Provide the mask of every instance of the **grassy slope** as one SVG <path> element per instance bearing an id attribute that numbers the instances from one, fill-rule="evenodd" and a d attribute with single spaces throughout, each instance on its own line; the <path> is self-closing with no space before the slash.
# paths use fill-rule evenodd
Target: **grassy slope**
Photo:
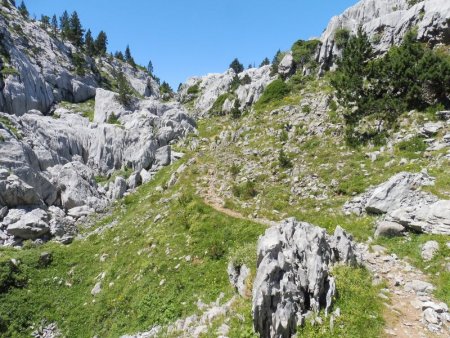
<path id="1" fill-rule="evenodd" d="M 0 294 L 0 327 L 5 336 L 25 336 L 31 324 L 45 319 L 50 322 L 56 321 L 68 336 L 79 337 L 98 335 L 104 337 L 111 337 L 146 329 L 155 324 L 164 324 L 197 311 L 195 304 L 199 298 L 206 302 L 214 301 L 221 292 L 226 292 L 228 299 L 232 292 L 228 280 L 226 269 L 229 252 L 234 248 L 248 242 L 256 242 L 257 237 L 263 230 L 261 226 L 248 221 L 236 220 L 214 211 L 197 198 L 186 198 L 180 203 L 176 197 L 167 203 L 160 202 L 161 198 L 170 198 L 178 188 L 155 194 L 154 188 L 165 183 L 172 168 L 159 173 L 156 180 L 141 188 L 137 193 L 122 200 L 116 207 L 112 215 L 99 223 L 104 224 L 117 220 L 117 226 L 101 235 L 94 235 L 83 241 L 77 241 L 69 246 L 51 244 L 19 251 L 8 249 L 1 249 L 0 256 L 1 261 L 11 258 L 21 260 L 20 275 L 29 278 L 26 288 L 12 288 L 6 293 Z M 55 261 L 47 268 L 37 268 L 38 257 L 42 251 L 52 252 Z M 96 276 L 106 273 L 102 286 L 103 291 L 95 298 L 89 293 L 96 282 Z M 188 182 L 180 182 L 185 194 L 189 194 Z M 158 213 L 166 216 L 156 224 L 152 221 Z M 189 255 L 193 258 L 189 263 L 183 258 Z M 100 257 L 105 254 L 109 256 L 101 263 Z M 165 284 L 160 286 L 161 280 L 165 280 Z"/>
<path id="2" fill-rule="evenodd" d="M 22 250 L 0 249 L 0 263 L 15 258 L 21 262 L 17 278 L 25 277 L 29 283 L 23 288 L 10 288 L 7 293 L 0 293 L 0 333 L 9 336 L 24 336 L 32 330 L 29 325 L 55 321 L 67 336 L 93 336 L 112 337 L 144 330 L 156 324 L 166 324 L 198 311 L 195 304 L 198 299 L 208 302 L 215 300 L 222 291 L 228 300 L 233 293 L 227 279 L 226 266 L 229 259 L 245 260 L 255 270 L 255 249 L 257 237 L 265 230 L 262 225 L 225 216 L 204 204 L 198 193 L 207 188 L 208 172 L 214 168 L 217 178 L 216 186 L 227 206 L 248 216 L 256 210 L 259 217 L 276 220 L 292 216 L 332 230 L 339 224 L 363 241 L 373 234 L 374 217 L 344 216 L 341 211 L 342 205 L 355 194 L 363 191 L 371 185 L 380 183 L 399 171 L 418 171 L 426 167 L 437 179 L 436 186 L 428 189 L 444 198 L 450 190 L 450 176 L 442 162 L 436 161 L 440 153 L 436 152 L 427 157 L 413 147 L 394 148 L 392 152 L 384 152 L 373 163 L 365 154 L 380 147 L 345 148 L 338 129 L 332 128 L 319 136 L 310 135 L 302 121 L 287 137 L 281 131 L 293 118 L 282 109 L 275 118 L 267 112 L 275 107 L 298 103 L 300 98 L 322 90 L 329 92 L 327 84 L 312 83 L 305 91 L 299 92 L 237 120 L 226 116 L 206 119 L 199 123 L 200 134 L 197 139 L 210 139 L 196 153 L 187 153 L 186 160 L 194 156 L 197 161 L 184 172 L 176 186 L 161 193 L 154 191 L 156 187 L 163 186 L 180 163 L 165 169 L 157 175 L 156 180 L 140 188 L 137 193 L 127 197 L 116 205 L 112 214 L 98 222 L 97 227 L 116 221 L 115 228 L 68 246 L 52 244 Z M 381 286 L 374 287 L 366 270 L 340 267 L 335 270 L 339 293 L 336 304 L 343 312 L 331 331 L 328 321 L 321 327 L 305 326 L 301 335 L 309 337 L 357 337 L 362 330 L 369 337 L 379 337 L 382 329 L 382 304 L 377 295 Z M 393 252 L 410 258 L 415 265 L 429 272 L 439 287 L 435 295 L 448 302 L 448 273 L 441 271 L 447 255 L 443 237 L 439 238 L 442 249 L 428 269 L 420 260 L 420 245 L 431 236 L 411 236 L 411 240 L 393 239 L 379 241 Z M 291 190 L 292 175 L 298 175 L 300 180 L 314 175 L 327 187 L 335 179 L 339 185 L 327 191 L 328 199 L 299 198 Z M 238 299 L 230 319 L 230 337 L 252 337 L 251 300 Z M 244 125 L 251 128 L 241 133 L 237 142 L 212 147 L 223 130 L 237 130 Z M 234 196 L 232 186 L 241 184 L 243 177 L 255 181 L 256 197 Z M 279 166 L 277 155 L 280 148 L 285 149 L 297 172 Z M 47 268 L 39 268 L 37 264 L 40 252 L 52 252 L 55 261 Z M 95 298 L 89 293 L 103 272 L 102 292 Z M 330 110 L 326 121 L 333 123 L 339 122 L 338 113 Z M 254 165 L 257 170 L 242 172 L 244 164 Z M 207 336 L 214 336 L 215 329 L 222 323 L 218 319 Z M 250 149 L 258 150 L 259 156 L 244 152 Z M 411 160 L 405 165 L 399 165 L 401 157 Z M 154 219 L 159 214 L 164 216 L 155 224 Z M 104 254 L 109 255 L 103 263 L 99 259 Z M 268 135 L 269 127 L 279 132 Z M 189 263 L 183 258 L 188 255 L 193 257 Z M 230 169 L 237 162 L 240 169 Z M 226 189 L 220 192 L 221 183 Z M 179 150 L 188 151 L 182 145 Z"/>

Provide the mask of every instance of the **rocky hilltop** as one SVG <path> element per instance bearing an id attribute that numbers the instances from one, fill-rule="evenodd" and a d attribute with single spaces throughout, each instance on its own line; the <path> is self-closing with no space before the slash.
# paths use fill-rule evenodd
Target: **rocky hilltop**
<path id="1" fill-rule="evenodd" d="M 95 211 L 103 211 L 110 201 L 123 197 L 127 190 L 134 189 L 143 182 L 147 182 L 158 169 L 171 163 L 173 159 L 182 156 L 171 152 L 170 144 L 195 130 L 195 123 L 180 104 L 159 102 L 159 86 L 149 74 L 111 56 L 106 56 L 95 59 L 83 54 L 83 76 L 74 66 L 74 55 L 79 52 L 70 42 L 62 41 L 48 29 L 41 28 L 41 23 L 24 18 L 13 5 L 1 7 L 0 24 L 1 43 L 0 100 L 0 140 L 1 189 L 0 194 L 1 216 L 0 245 L 18 245 L 24 240 L 56 237 L 64 242 L 70 241 L 75 234 L 74 225 L 77 220 Z M 120 103 L 116 93 L 104 89 L 116 76 L 121 71 L 130 87 L 142 99 L 135 99 L 126 106 Z M 87 102 L 82 113 L 69 103 Z M 124 169 L 126 177 L 113 174 Z M 107 184 L 100 185 L 96 182 L 103 177 Z"/>
<path id="2" fill-rule="evenodd" d="M 73 45 L 58 31 L 29 18 L 9 0 L 3 0 L 0 9 L 0 75 L 0 297 L 0 336 L 145 338 L 152 337 L 361 337 L 446 337 L 450 332 L 450 171 L 450 80 L 449 1 L 363 0 L 331 20 L 320 39 L 300 40 L 257 67 L 244 68 L 236 58 L 225 73 L 191 77 L 174 93 L 141 66 L 111 55 L 88 56 L 87 48 Z"/>
<path id="3" fill-rule="evenodd" d="M 93 58 L 79 52 L 70 42 L 64 41 L 52 34 L 51 28 L 44 28 L 37 22 L 30 21 L 23 18 L 15 7 L 2 5 L 0 19 L 0 49 L 2 73 L 0 80 L 0 111 L 21 116 L 30 110 L 37 110 L 47 114 L 55 104 L 62 101 L 79 103 L 95 97 L 96 90 L 115 78 L 114 72 L 122 70 L 133 88 L 142 96 L 159 97 L 159 89 L 154 79 L 142 70 L 136 69 L 125 63 L 113 58 L 107 57 Z M 82 58 L 78 62 L 81 66 L 75 63 L 75 58 Z"/>

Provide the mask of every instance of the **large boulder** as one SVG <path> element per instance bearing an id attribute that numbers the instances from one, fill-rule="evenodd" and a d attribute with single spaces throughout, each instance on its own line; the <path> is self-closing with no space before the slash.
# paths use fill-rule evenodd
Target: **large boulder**
<path id="1" fill-rule="evenodd" d="M 50 227 L 48 223 L 48 215 L 45 210 L 39 209 L 34 209 L 19 216 L 21 218 L 14 223 L 7 225 L 7 234 L 26 240 L 31 239 L 36 239 L 45 235 L 50 232 Z"/>
<path id="2" fill-rule="evenodd" d="M 117 93 L 99 88 L 97 88 L 95 96 L 95 105 L 94 122 L 101 123 L 107 122 L 109 118 L 113 115 L 118 118 L 122 115 L 127 111 L 119 101 L 118 98 L 119 97 Z"/>
<path id="3" fill-rule="evenodd" d="M 397 209 L 401 207 L 416 205 L 428 200 L 429 195 L 418 190 L 421 186 L 433 184 L 433 180 L 425 173 L 414 174 L 403 172 L 394 176 L 386 182 L 377 187 L 373 192 L 366 203 L 365 208 L 368 213 L 383 214 Z"/>
<path id="4" fill-rule="evenodd" d="M 85 205 L 95 206 L 100 198 L 95 180 L 94 172 L 88 167 L 82 163 L 75 161 L 62 166 L 56 166 L 49 169 L 57 183 L 60 189 L 61 205 L 67 210 Z"/>
<path id="5" fill-rule="evenodd" d="M 281 61 L 278 66 L 278 72 L 282 77 L 286 77 L 290 75 L 292 75 L 295 70 L 295 66 L 294 59 L 292 53 L 289 53 L 285 55 Z"/>
<path id="6" fill-rule="evenodd" d="M 291 337 L 310 311 L 317 313 L 323 308 L 327 314 L 331 306 L 332 299 L 336 292 L 334 279 L 330 272 L 331 265 L 339 261 L 353 265 L 356 261 L 355 250 L 350 238 L 341 228 L 337 228 L 334 236 L 328 236 L 325 230 L 308 223 L 298 222 L 294 219 L 288 219 L 280 224 L 268 229 L 265 234 L 259 239 L 257 253 L 257 272 L 253 288 L 253 321 L 255 330 L 262 337 Z"/>
<path id="7" fill-rule="evenodd" d="M 8 170 L 0 169 L 0 205 L 7 206 L 12 208 L 23 205 L 32 205 L 39 206 L 44 204 L 37 192 L 31 186 L 27 184 L 15 175 L 9 173 Z"/>

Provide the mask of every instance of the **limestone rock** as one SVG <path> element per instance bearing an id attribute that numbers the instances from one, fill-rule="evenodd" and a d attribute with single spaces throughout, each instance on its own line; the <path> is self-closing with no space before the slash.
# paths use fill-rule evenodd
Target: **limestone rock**
<path id="1" fill-rule="evenodd" d="M 278 72 L 281 76 L 286 77 L 292 74 L 295 70 L 295 66 L 293 57 L 292 53 L 287 53 L 283 58 L 279 64 L 278 68 Z"/>
<path id="2" fill-rule="evenodd" d="M 377 224 L 377 227 L 375 233 L 375 237 L 392 237 L 401 236 L 405 230 L 405 229 L 401 224 L 393 222 L 386 221 L 382 221 Z"/>
<path id="3" fill-rule="evenodd" d="M 245 264 L 241 265 L 237 265 L 230 262 L 227 269 L 228 274 L 230 282 L 238 293 L 243 297 L 247 299 L 248 295 L 247 292 L 248 292 L 246 283 L 248 278 L 250 277 L 250 270 Z"/>
<path id="4" fill-rule="evenodd" d="M 428 241 L 423 245 L 421 253 L 421 257 L 426 261 L 430 261 L 438 251 L 439 249 L 439 243 L 436 241 Z"/>
<path id="5" fill-rule="evenodd" d="M 420 1 L 412 6 L 408 0 L 362 0 L 345 11 L 340 15 L 332 18 L 326 29 L 320 38 L 321 46 L 318 57 L 320 63 L 327 67 L 332 65 L 341 52 L 335 42 L 335 32 L 340 28 L 346 29 L 355 35 L 360 25 L 373 43 L 375 52 L 380 53 L 386 52 L 391 46 L 400 44 L 406 32 L 417 27 L 418 39 L 422 41 L 429 41 L 434 44 L 438 42 L 448 42 L 448 25 L 447 21 L 450 16 L 450 3 L 445 0 L 430 0 Z"/>
<path id="6" fill-rule="evenodd" d="M 332 236 L 327 235 L 325 230 L 303 222 L 298 222 L 294 219 L 289 219 L 276 226 L 269 228 L 258 242 L 257 272 L 253 289 L 253 319 L 255 331 L 263 337 L 290 337 L 295 333 L 297 326 L 302 324 L 307 313 L 311 311 L 316 312 L 323 308 L 327 313 L 330 308 L 332 298 L 336 291 L 334 280 L 329 271 L 332 264 L 337 262 L 341 259 L 350 263 L 355 262 L 354 248 L 347 236 L 342 229 L 337 230 L 336 235 Z"/>
<path id="7" fill-rule="evenodd" d="M 44 210 L 40 209 L 33 209 L 20 217 L 20 220 L 12 224 L 8 225 L 7 230 L 7 234 L 23 239 L 35 239 L 40 237 L 50 232 L 50 228 L 48 222 L 48 215 Z"/>

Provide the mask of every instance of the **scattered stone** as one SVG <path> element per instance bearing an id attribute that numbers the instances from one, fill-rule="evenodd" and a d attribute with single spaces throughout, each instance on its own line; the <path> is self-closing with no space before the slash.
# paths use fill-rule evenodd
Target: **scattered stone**
<path id="1" fill-rule="evenodd" d="M 250 269 L 245 265 L 236 265 L 232 262 L 229 262 L 227 270 L 230 282 L 235 289 L 242 297 L 247 298 L 248 296 L 247 284 L 247 280 L 250 275 Z"/>
<path id="2" fill-rule="evenodd" d="M 53 260 L 53 256 L 51 253 L 47 252 L 44 252 L 40 254 L 39 261 L 39 265 L 43 267 L 46 267 L 50 265 Z"/>
<path id="3" fill-rule="evenodd" d="M 97 282 L 94 287 L 91 291 L 91 295 L 95 296 L 99 294 L 102 290 L 101 286 L 101 282 Z"/>
<path id="4" fill-rule="evenodd" d="M 401 224 L 393 222 L 385 221 L 383 221 L 378 223 L 376 228 L 375 235 L 374 233 L 375 238 L 382 237 L 393 237 L 402 236 L 405 229 Z"/>
<path id="5" fill-rule="evenodd" d="M 414 280 L 410 282 L 407 282 L 404 287 L 406 291 L 415 291 L 416 293 L 421 292 L 426 293 L 430 293 L 434 290 L 434 286 L 431 284 L 430 283 L 419 280 Z"/>
<path id="6" fill-rule="evenodd" d="M 436 241 L 429 241 L 425 243 L 422 248 L 421 255 L 424 261 L 430 261 L 439 250 L 439 243 Z"/>

